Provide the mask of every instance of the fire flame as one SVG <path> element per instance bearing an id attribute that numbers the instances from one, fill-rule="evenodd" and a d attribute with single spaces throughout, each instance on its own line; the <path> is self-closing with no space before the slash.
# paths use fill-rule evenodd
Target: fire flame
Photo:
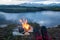
<path id="1" fill-rule="evenodd" d="M 28 23 L 27 19 L 20 19 L 20 21 L 22 24 L 23 29 L 27 32 L 28 31 L 30 30 L 30 25 Z"/>

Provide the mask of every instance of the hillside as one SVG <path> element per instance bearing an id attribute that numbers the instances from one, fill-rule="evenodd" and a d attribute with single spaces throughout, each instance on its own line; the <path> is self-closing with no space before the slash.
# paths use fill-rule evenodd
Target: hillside
<path id="1" fill-rule="evenodd" d="M 48 5 L 44 4 L 29 4 L 23 3 L 25 4 L 17 5 L 0 5 L 0 11 L 10 13 L 14 13 L 27 12 L 33 12 L 40 11 L 49 10 L 56 11 L 60 11 L 60 5 L 59 7 L 60 4 L 57 4 L 53 3 Z M 36 5 L 37 5 L 37 6 L 36 7 Z"/>
<path id="2" fill-rule="evenodd" d="M 9 39 L 9 40 L 13 40 L 14 39 L 14 40 L 21 39 L 23 40 L 27 39 L 27 40 L 30 39 L 30 40 L 33 40 L 31 38 L 34 34 L 31 35 L 31 36 L 28 37 L 27 36 L 22 37 L 22 36 L 13 36 L 12 31 L 13 28 L 15 28 L 17 25 L 16 24 L 11 24 L 4 28 L 0 28 L 0 31 L 1 33 L 0 33 L 0 39 L 5 39 L 5 40 L 8 40 Z M 51 37 L 53 40 L 60 40 L 60 25 L 58 25 L 57 27 L 52 27 L 52 28 L 49 28 L 47 29 L 49 36 L 51 36 Z M 41 27 L 39 26 L 40 25 L 35 23 L 33 25 L 32 23 L 29 23 L 31 26 L 34 26 L 34 28 L 39 28 L 35 30 L 41 29 Z M 39 27 L 37 27 L 38 25 Z M 5 34 L 4 33 L 5 33 Z M 2 35 L 1 34 L 2 34 Z M 4 35 L 3 34 L 4 34 Z M 36 35 L 36 34 L 35 35 Z"/>
<path id="3" fill-rule="evenodd" d="M 48 29 L 48 31 L 51 36 L 53 40 L 60 40 L 60 25 L 56 26 L 58 27 L 53 27 Z"/>

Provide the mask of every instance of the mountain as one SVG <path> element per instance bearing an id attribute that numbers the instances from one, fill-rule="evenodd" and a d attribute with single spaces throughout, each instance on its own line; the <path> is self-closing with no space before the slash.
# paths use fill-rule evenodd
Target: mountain
<path id="1" fill-rule="evenodd" d="M 0 5 L 0 9 L 12 8 L 20 8 L 20 6 L 18 5 Z"/>
<path id="2" fill-rule="evenodd" d="M 33 7 L 40 7 L 51 6 L 59 6 L 60 8 L 60 3 L 52 3 L 48 4 L 36 3 L 22 3 L 24 4 L 20 4 L 20 6 L 24 6 Z"/>
<path id="3" fill-rule="evenodd" d="M 60 3 L 53 3 L 51 4 L 50 4 L 47 6 L 54 7 L 52 6 L 56 7 L 60 7 Z"/>
<path id="4" fill-rule="evenodd" d="M 52 6 L 59 6 L 60 8 L 60 3 L 52 3 L 48 4 L 38 3 L 21 3 L 23 4 L 15 5 L 0 5 L 0 9 L 3 8 L 19 8 L 24 7 L 22 8 L 27 7 L 42 7 L 49 6 L 47 7 Z"/>
<path id="5" fill-rule="evenodd" d="M 23 4 L 15 5 L 0 5 L 0 11 L 8 13 L 15 13 L 28 12 L 33 12 L 46 10 L 51 10 L 56 11 L 60 11 L 60 3 L 55 3 L 47 4 L 35 3 L 21 3 Z"/>
<path id="6" fill-rule="evenodd" d="M 22 3 L 24 4 L 20 4 L 20 6 L 24 6 L 31 7 L 40 7 L 47 6 L 45 4 L 41 4 L 35 3 Z"/>

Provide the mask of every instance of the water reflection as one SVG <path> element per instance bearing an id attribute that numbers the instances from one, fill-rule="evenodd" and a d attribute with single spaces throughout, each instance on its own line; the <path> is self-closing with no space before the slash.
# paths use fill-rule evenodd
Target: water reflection
<path id="1" fill-rule="evenodd" d="M 60 12 L 58 11 L 42 11 L 40 12 L 36 12 L 24 13 L 12 13 L 14 14 L 10 13 L 6 13 L 0 12 L 0 14 L 4 15 L 5 16 L 7 20 L 18 20 L 23 17 L 24 17 L 34 22 L 36 22 L 42 25 L 48 26 L 52 26 L 60 24 L 59 20 L 60 22 Z"/>

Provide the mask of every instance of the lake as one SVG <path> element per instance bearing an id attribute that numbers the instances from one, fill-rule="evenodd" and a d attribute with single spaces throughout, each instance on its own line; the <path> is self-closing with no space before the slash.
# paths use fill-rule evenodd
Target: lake
<path id="1" fill-rule="evenodd" d="M 32 12 L 20 13 L 8 13 L 0 12 L 0 16 L 1 16 L 1 15 L 5 17 L 6 20 L 19 20 L 20 18 L 24 18 L 23 17 L 28 19 L 28 21 L 36 22 L 40 24 L 40 25 L 51 26 L 55 26 L 60 24 L 60 11 L 41 11 L 39 12 Z M 1 18 L 2 17 L 0 17 L 0 18 Z"/>

